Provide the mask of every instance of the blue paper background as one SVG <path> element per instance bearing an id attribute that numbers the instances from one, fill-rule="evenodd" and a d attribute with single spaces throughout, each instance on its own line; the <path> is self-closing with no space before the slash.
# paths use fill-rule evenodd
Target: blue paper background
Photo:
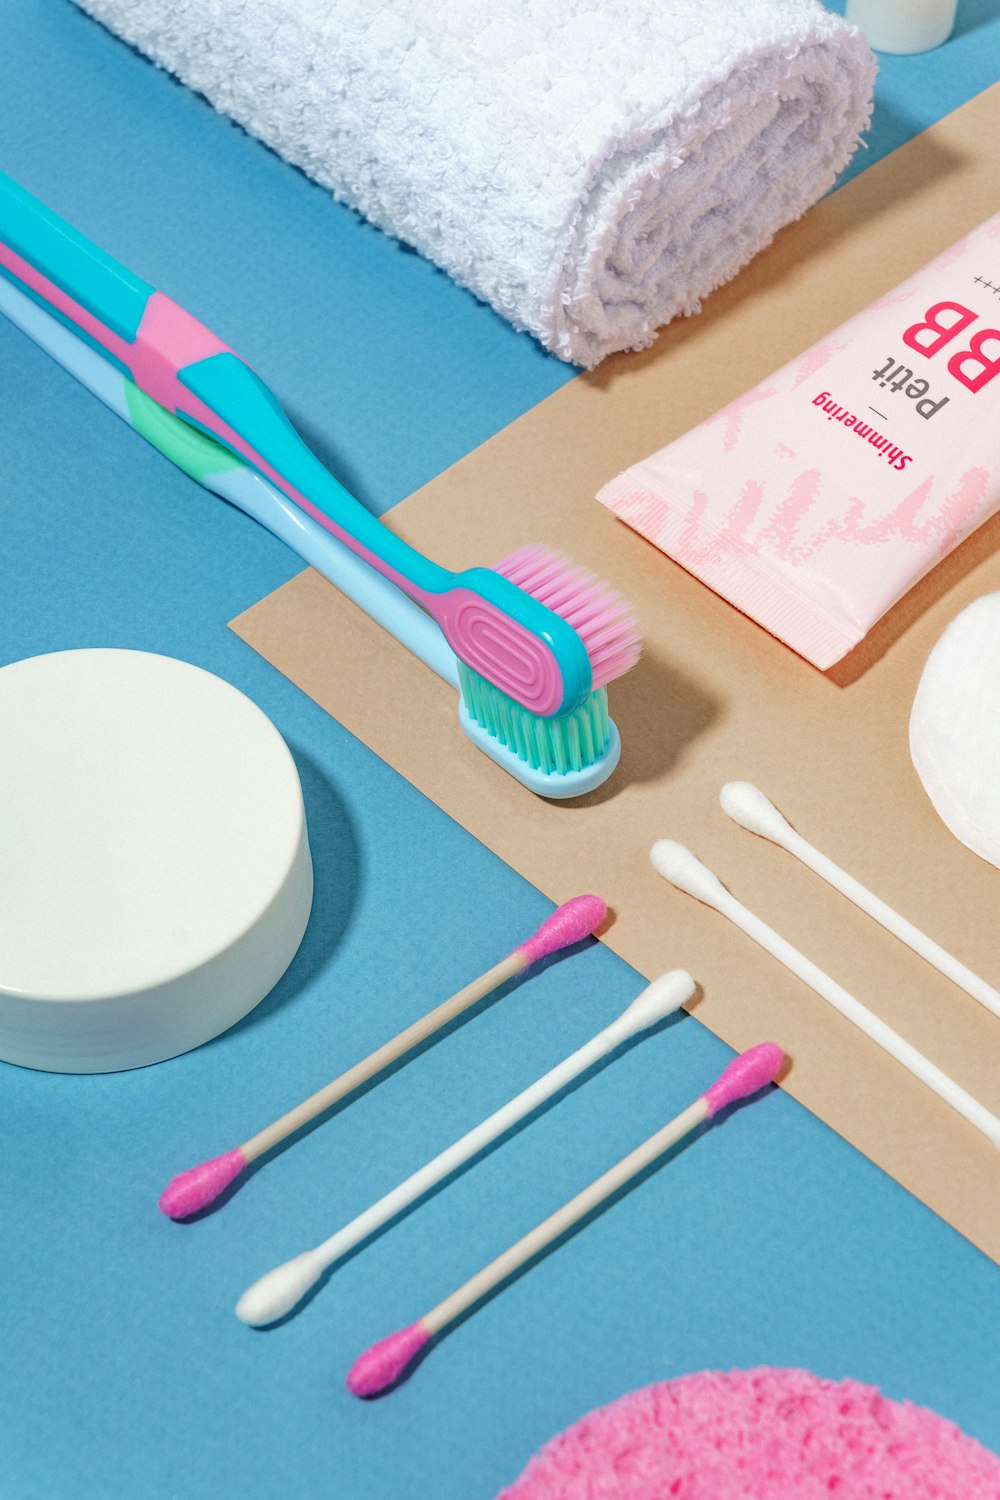
<path id="1" fill-rule="evenodd" d="M 11 1500 L 213 1500 L 236 1495 L 275 1500 L 330 1494 L 341 1500 L 490 1500 L 556 1429 L 631 1388 L 696 1368 L 788 1364 L 877 1383 L 888 1393 L 930 1405 L 1000 1450 L 996 1344 L 1000 1281 L 993 1265 L 786 1096 L 774 1093 L 703 1137 L 461 1325 L 390 1399 L 366 1406 L 347 1396 L 341 1382 L 352 1357 L 374 1339 L 414 1317 L 701 1091 L 730 1055 L 695 1019 L 682 1019 L 613 1062 L 343 1267 L 303 1314 L 273 1332 L 248 1332 L 230 1313 L 238 1292 L 264 1269 L 323 1236 L 586 1038 L 637 993 L 637 976 L 595 944 L 514 988 L 257 1174 L 221 1211 L 187 1227 L 163 1220 L 154 1199 L 171 1173 L 237 1141 L 505 953 L 549 911 L 548 902 L 237 641 L 225 622 L 298 569 L 280 543 L 188 482 L 0 318 L 0 660 L 82 645 L 122 645 L 179 655 L 221 674 L 257 700 L 290 742 L 302 772 L 318 882 L 308 937 L 283 982 L 241 1026 L 198 1052 L 146 1071 L 107 1077 L 56 1077 L 0 1065 L 0 1495 Z M 6 0 L 0 15 L 0 165 L 134 269 L 197 313 L 264 372 L 316 445 L 373 508 L 391 505 L 573 376 L 415 255 L 392 243 L 62 0 Z M 993 0 L 961 0 L 957 35 L 933 55 L 883 60 L 874 132 L 856 171 L 995 80 L 1000 69 L 1000 23 Z"/>

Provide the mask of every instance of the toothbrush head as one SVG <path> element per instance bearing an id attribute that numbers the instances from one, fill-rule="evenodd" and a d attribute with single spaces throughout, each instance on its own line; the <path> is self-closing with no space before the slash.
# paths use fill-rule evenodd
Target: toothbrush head
<path id="1" fill-rule="evenodd" d="M 478 748 L 536 794 L 557 800 L 581 796 L 605 782 L 617 766 L 621 750 L 619 733 L 608 712 L 607 691 L 604 687 L 592 691 L 581 706 L 567 714 L 547 717 L 530 712 L 459 660 L 458 669 L 460 688 L 459 719 L 463 730 Z"/>
<path id="2" fill-rule="evenodd" d="M 460 721 L 465 732 L 484 752 L 539 795 L 557 800 L 581 796 L 603 783 L 615 769 L 620 756 L 620 738 L 608 711 L 607 684 L 637 663 L 642 641 L 631 607 L 598 580 L 557 553 L 535 546 L 524 548 L 497 564 L 494 571 L 556 617 L 582 661 L 583 688 L 568 711 L 547 712 L 527 706 L 521 685 L 507 680 L 511 659 L 506 657 L 488 677 L 459 658 L 458 669 L 461 692 Z M 551 701 L 557 682 L 549 682 Z"/>
<path id="3" fill-rule="evenodd" d="M 598 578 L 576 565 L 565 555 L 536 544 L 522 548 L 494 565 L 493 569 L 566 621 L 580 637 L 590 663 L 593 689 L 601 688 L 626 672 L 639 660 L 642 643 L 637 621 L 630 605 Z"/>

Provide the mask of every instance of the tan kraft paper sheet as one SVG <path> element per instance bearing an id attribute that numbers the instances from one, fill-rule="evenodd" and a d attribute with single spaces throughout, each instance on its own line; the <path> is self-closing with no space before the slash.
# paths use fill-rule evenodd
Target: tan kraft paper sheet
<path id="1" fill-rule="evenodd" d="M 593 499 L 603 482 L 720 408 L 909 274 L 1000 206 L 998 84 L 819 204 L 692 319 L 673 324 L 645 354 L 618 357 L 573 381 L 393 510 L 387 524 L 439 561 L 454 568 L 496 560 L 529 540 L 560 547 L 616 585 L 637 607 L 648 644 L 641 665 L 610 690 L 623 741 L 622 765 L 606 787 L 579 802 L 561 805 L 536 799 L 467 743 L 457 724 L 455 694 L 311 570 L 306 571 L 232 622 L 238 634 L 437 804 L 556 902 L 589 888 L 603 894 L 616 915 L 604 941 L 644 975 L 684 965 L 703 985 L 696 1016 L 735 1049 L 774 1038 L 792 1055 L 788 1091 L 995 1260 L 1000 1262 L 1000 1158 L 984 1137 L 717 913 L 668 887 L 648 864 L 650 842 L 667 835 L 688 843 L 735 893 L 991 1109 L 1000 1113 L 1000 1022 L 784 853 L 729 823 L 718 807 L 719 788 L 729 778 L 759 783 L 803 834 L 986 977 L 1000 981 L 1000 873 L 961 846 L 938 821 L 911 767 L 907 739 L 909 709 L 923 662 L 947 622 L 969 601 L 1000 586 L 1000 517 L 983 528 L 902 602 L 854 655 L 828 674 L 819 673 L 629 530 Z"/>

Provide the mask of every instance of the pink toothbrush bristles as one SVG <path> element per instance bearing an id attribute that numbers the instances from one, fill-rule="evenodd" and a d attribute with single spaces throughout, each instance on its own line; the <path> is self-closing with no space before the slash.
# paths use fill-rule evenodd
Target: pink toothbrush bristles
<path id="1" fill-rule="evenodd" d="M 350 1369 L 346 1381 L 348 1390 L 360 1397 L 373 1397 L 395 1384 L 430 1338 L 430 1333 L 420 1320 L 379 1341 L 359 1356 Z"/>
<path id="2" fill-rule="evenodd" d="M 249 1164 L 241 1148 L 236 1148 L 224 1154 L 193 1167 L 175 1176 L 164 1190 L 159 1199 L 159 1207 L 164 1214 L 175 1219 L 186 1218 L 212 1203 Z"/>
<path id="3" fill-rule="evenodd" d="M 590 660 L 594 688 L 599 688 L 625 673 L 638 661 L 641 650 L 641 638 L 637 622 L 630 606 L 598 578 L 572 563 L 566 556 L 537 545 L 523 547 L 494 565 L 494 569 L 566 620 L 579 634 Z"/>

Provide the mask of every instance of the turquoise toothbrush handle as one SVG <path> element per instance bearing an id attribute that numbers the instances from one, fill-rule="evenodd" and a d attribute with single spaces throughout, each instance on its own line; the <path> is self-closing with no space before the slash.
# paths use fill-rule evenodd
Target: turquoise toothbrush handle
<path id="1" fill-rule="evenodd" d="M 252 468 L 204 434 L 158 405 L 99 352 L 45 307 L 0 274 L 0 311 L 84 386 L 187 475 L 267 528 L 326 578 L 392 636 L 454 688 L 460 687 L 456 659 L 433 619 L 365 563 Z"/>
<path id="2" fill-rule="evenodd" d="M 348 549 L 253 469 L 207 436 L 158 405 L 45 306 L 17 287 L 13 279 L 0 274 L 0 311 L 114 412 L 190 477 L 264 525 L 299 554 L 396 639 L 455 689 L 461 687 L 456 659 L 432 618 Z M 621 742 L 612 723 L 607 751 L 587 769 L 569 775 L 535 769 L 476 723 L 460 700 L 458 720 L 475 745 L 536 795 L 559 799 L 582 795 L 603 783 L 617 765 Z"/>
<path id="3" fill-rule="evenodd" d="M 111 355 L 119 369 L 125 368 L 103 335 L 109 331 L 120 344 L 134 341 L 154 288 L 132 273 L 45 206 L 5 174 L 0 171 L 0 267 L 23 282 L 22 289 L 103 354 Z M 70 292 L 78 307 L 74 310 L 59 305 L 39 287 L 32 286 L 30 275 L 32 269 L 53 286 Z"/>
<path id="4" fill-rule="evenodd" d="M 346 491 L 305 446 L 271 392 L 236 354 L 196 319 L 134 275 L 5 175 L 0 176 L 0 264 L 36 299 L 100 351 L 163 407 L 204 430 L 263 472 L 286 493 L 293 489 L 310 492 L 313 505 L 344 526 L 347 511 L 356 541 L 372 552 L 387 551 L 395 564 L 411 566 L 418 592 L 441 592 L 450 586 L 452 576 L 394 538 Z M 216 395 L 222 403 L 221 411 L 212 404 Z"/>
<path id="5" fill-rule="evenodd" d="M 559 616 L 491 569 L 477 568 L 455 575 L 430 561 L 387 530 L 345 490 L 298 436 L 274 395 L 245 362 L 192 315 L 124 269 L 12 181 L 0 173 L 0 268 L 26 292 L 96 347 L 166 410 L 213 436 L 259 472 L 362 559 L 432 614 L 461 659 L 533 712 L 546 716 L 568 712 L 582 702 L 592 686 L 589 658 L 578 634 Z"/>

